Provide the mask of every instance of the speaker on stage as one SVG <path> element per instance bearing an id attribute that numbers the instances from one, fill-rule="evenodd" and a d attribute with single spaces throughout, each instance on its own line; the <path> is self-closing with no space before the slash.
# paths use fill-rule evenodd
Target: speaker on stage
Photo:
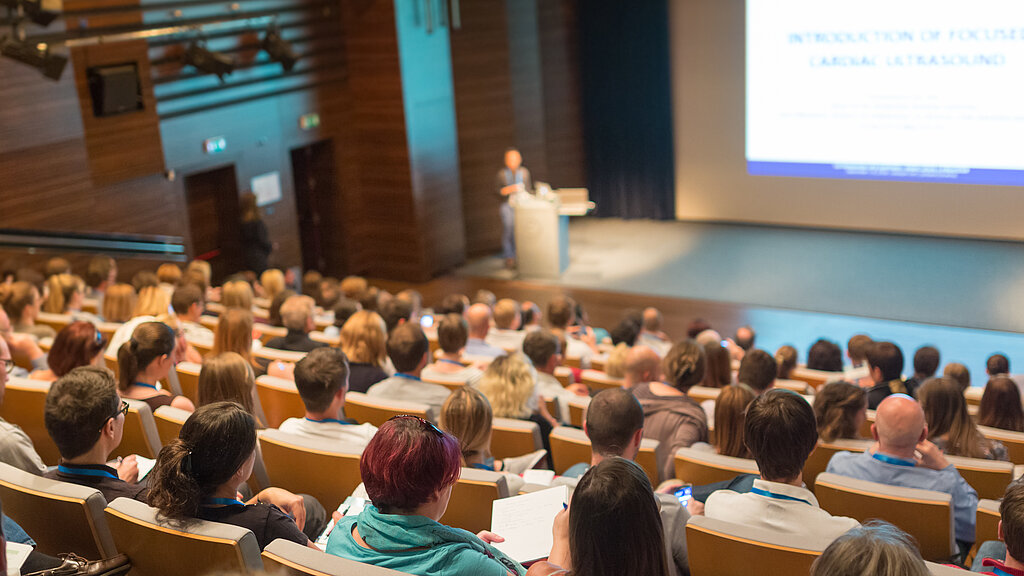
<path id="1" fill-rule="evenodd" d="M 99 117 L 106 117 L 143 109 L 143 105 L 137 65 L 132 63 L 120 65 L 95 67 L 87 69 L 87 75 L 93 106 L 94 116 Z"/>

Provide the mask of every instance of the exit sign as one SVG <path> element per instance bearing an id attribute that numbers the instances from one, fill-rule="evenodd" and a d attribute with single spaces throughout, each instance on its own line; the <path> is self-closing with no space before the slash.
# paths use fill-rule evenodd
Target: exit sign
<path id="1" fill-rule="evenodd" d="M 320 116 L 316 113 L 311 113 L 300 116 L 299 121 L 300 128 L 303 130 L 311 130 L 320 126 Z"/>
<path id="2" fill-rule="evenodd" d="M 217 154 L 226 150 L 226 139 L 222 136 L 218 137 L 212 138 L 203 141 L 203 149 L 206 154 Z"/>

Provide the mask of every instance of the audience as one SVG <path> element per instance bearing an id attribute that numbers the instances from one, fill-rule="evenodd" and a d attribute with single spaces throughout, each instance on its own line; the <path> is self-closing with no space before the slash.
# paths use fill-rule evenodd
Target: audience
<path id="1" fill-rule="evenodd" d="M 138 297 L 132 314 L 134 318 L 143 316 L 156 318 L 168 315 L 171 308 L 171 299 L 167 292 L 161 289 L 157 286 L 146 286 L 138 290 Z"/>
<path id="2" fill-rule="evenodd" d="M 468 327 L 464 318 L 457 314 L 447 314 L 440 317 L 437 323 L 437 337 L 441 352 L 434 363 L 430 364 L 423 369 L 422 377 L 430 381 L 460 382 L 466 384 L 475 384 L 483 374 L 481 370 L 473 366 L 464 365 L 462 359 L 462 353 L 468 341 Z"/>
<path id="3" fill-rule="evenodd" d="M 192 402 L 183 396 L 175 396 L 169 391 L 161 388 L 160 382 L 165 381 L 175 362 L 173 356 L 176 345 L 175 332 L 168 326 L 160 322 L 147 322 L 139 325 L 132 334 L 131 339 L 123 344 L 117 352 L 118 368 L 118 391 L 122 396 L 146 402 L 154 412 L 158 407 L 167 405 L 191 412 L 195 408 Z"/>
<path id="4" fill-rule="evenodd" d="M 865 389 L 850 383 L 842 381 L 828 383 L 819 389 L 814 398 L 813 405 L 819 437 L 821 441 L 828 443 L 841 439 L 860 439 L 860 428 L 866 420 L 867 404 L 867 394 Z"/>
<path id="5" fill-rule="evenodd" d="M 847 341 L 847 355 L 851 362 L 851 366 L 844 374 L 844 378 L 852 382 L 856 383 L 862 380 L 870 382 L 870 370 L 867 363 L 867 352 L 874 342 L 869 336 L 862 334 L 856 334 Z"/>
<path id="6" fill-rule="evenodd" d="M 563 354 L 568 357 L 580 358 L 580 366 L 589 369 L 591 360 L 596 352 L 596 340 L 592 331 L 586 328 L 581 333 L 578 329 L 575 335 L 570 327 L 576 321 L 576 303 L 573 299 L 561 294 L 550 301 L 547 308 L 547 321 L 554 332 L 564 334 L 567 344 Z"/>
<path id="7" fill-rule="evenodd" d="M 860 527 L 852 529 L 832 542 L 812 565 L 810 576 L 927 576 L 931 574 L 920 554 L 912 537 L 891 524 L 879 521 L 871 521 Z"/>
<path id="8" fill-rule="evenodd" d="M 563 362 L 562 350 L 565 343 L 554 333 L 544 328 L 527 333 L 521 348 L 523 353 L 531 362 L 536 371 L 536 393 L 543 398 L 556 398 L 563 421 L 567 419 L 569 409 L 568 400 L 575 396 L 589 396 L 589 391 L 586 385 L 575 383 L 564 387 L 555 376 L 555 371 Z"/>
<path id="9" fill-rule="evenodd" d="M 535 422 L 539 426 L 544 448 L 550 453 L 549 434 L 558 423 L 547 411 L 545 403 L 539 398 L 536 385 L 537 379 L 536 372 L 529 360 L 521 353 L 514 353 L 496 358 L 487 368 L 477 387 L 488 399 L 496 417 L 526 420 Z"/>
<path id="10" fill-rule="evenodd" d="M 233 402 L 241 406 L 256 418 L 261 428 L 266 426 L 257 409 L 258 403 L 255 386 L 254 374 L 248 362 L 239 354 L 232 352 L 225 352 L 215 356 L 211 356 L 204 361 L 198 378 L 198 407 L 219 402 Z"/>
<path id="11" fill-rule="evenodd" d="M 334 348 L 317 348 L 296 364 L 294 374 L 295 384 L 305 408 L 304 418 L 289 418 L 278 427 L 283 432 L 300 436 L 341 442 L 345 445 L 361 449 L 366 446 L 378 429 L 369 423 L 357 424 L 344 418 L 345 396 L 348 390 L 349 363 L 343 352 Z"/>
<path id="12" fill-rule="evenodd" d="M 335 337 L 340 335 L 340 331 L 349 318 L 362 309 L 358 301 L 341 296 L 335 304 L 332 309 L 334 317 L 333 325 L 326 328 L 325 333 L 329 336 Z"/>
<path id="13" fill-rule="evenodd" d="M 930 346 L 923 346 L 915 352 L 913 359 L 914 375 L 905 382 L 905 386 L 908 394 L 916 398 L 918 389 L 925 381 L 934 376 L 938 368 L 940 361 L 940 354 L 937 348 Z"/>
<path id="14" fill-rule="evenodd" d="M 0 462 L 4 463 L 32 474 L 39 475 L 45 472 L 47 468 L 38 454 L 35 450 L 33 442 L 21 428 L 0 418 Z M 10 351 L 5 339 L 0 338 L 0 406 L 2 406 L 6 386 L 13 363 Z"/>
<path id="15" fill-rule="evenodd" d="M 747 409 L 757 396 L 748 387 L 738 386 L 728 386 L 723 389 L 716 400 L 714 410 L 714 428 L 711 432 L 711 444 L 716 452 L 721 455 L 748 459 L 752 457 L 744 441 L 745 415 Z"/>
<path id="16" fill-rule="evenodd" d="M 986 360 L 986 371 L 988 376 L 992 377 L 1002 375 L 1009 375 L 1010 371 L 1010 366 L 1008 357 L 1003 354 L 993 354 Z"/>
<path id="17" fill-rule="evenodd" d="M 925 489 L 951 494 L 956 538 L 962 544 L 962 549 L 966 549 L 966 544 L 974 541 L 976 508 L 978 499 L 976 491 L 962 478 L 954 466 L 948 462 L 938 447 L 927 439 L 929 434 L 924 412 L 918 402 L 905 394 L 894 394 L 884 399 L 878 406 L 875 422 L 871 429 L 875 445 L 864 453 L 837 452 L 826 467 L 828 472 L 895 486 Z"/>
<path id="18" fill-rule="evenodd" d="M 663 364 L 665 382 L 654 381 L 638 384 L 631 389 L 643 407 L 645 415 L 644 436 L 659 441 L 658 460 L 660 481 L 674 477 L 674 454 L 679 448 L 688 447 L 697 442 L 709 441 L 707 418 L 701 406 L 686 395 L 687 391 L 703 379 L 706 364 L 702 347 L 692 340 L 683 340 L 673 346 L 665 356 Z"/>
<path id="19" fill-rule="evenodd" d="M 1008 460 L 1006 448 L 1001 442 L 986 439 L 978 429 L 968 412 L 965 398 L 954 381 L 944 378 L 932 378 L 925 382 L 919 390 L 919 403 L 924 412 L 930 441 L 946 454 L 955 456 L 1001 460 Z"/>
<path id="20" fill-rule="evenodd" d="M 902 352 L 898 346 L 891 342 L 875 342 L 867 349 L 867 356 L 871 379 L 875 383 L 868 391 L 868 403 L 869 409 L 876 409 L 882 400 L 892 394 L 907 393 L 902 377 L 904 362 Z"/>
<path id="21" fill-rule="evenodd" d="M 228 352 L 236 353 L 246 360 L 256 376 L 266 374 L 266 368 L 256 361 L 251 352 L 259 342 L 253 340 L 253 316 L 250 311 L 235 308 L 227 310 L 219 317 L 210 356 L 216 356 Z"/>
<path id="22" fill-rule="evenodd" d="M 995 576 L 1019 576 L 1024 573 L 1024 545 L 1024 483 L 1018 479 L 1008 486 L 999 506 L 1000 518 L 997 530 L 1000 541 L 989 541 L 982 544 L 975 557 L 972 571 Z"/>
<path id="23" fill-rule="evenodd" d="M 197 343 L 206 347 L 212 347 L 214 340 L 214 332 L 198 323 L 205 307 L 205 301 L 203 291 L 199 286 L 191 284 L 175 287 L 171 297 L 171 306 L 177 320 L 179 328 L 183 333 L 188 341 Z"/>
<path id="24" fill-rule="evenodd" d="M 639 345 L 631 348 L 625 358 L 623 387 L 631 389 L 640 384 L 651 382 L 658 382 L 662 380 L 662 360 L 654 350 L 646 346 Z"/>
<path id="25" fill-rule="evenodd" d="M 733 339 L 734 343 L 741 349 L 746 352 L 751 350 L 754 346 L 756 338 L 756 333 L 752 327 L 747 325 L 738 328 Z"/>
<path id="26" fill-rule="evenodd" d="M 663 356 L 672 345 L 672 341 L 662 330 L 662 326 L 663 318 L 661 313 L 657 308 L 650 307 L 643 309 L 641 329 L 634 340 L 646 346 L 659 353 L 659 356 Z M 622 322 L 628 326 L 636 326 L 631 322 Z M 635 342 L 628 342 L 632 346 Z"/>
<path id="27" fill-rule="evenodd" d="M 406 323 L 398 326 L 388 335 L 387 346 L 387 353 L 396 370 L 396 374 L 369 387 L 366 393 L 370 396 L 399 401 L 416 402 L 428 405 L 434 414 L 438 414 L 449 393 L 449 389 L 441 385 L 421 381 L 421 373 L 429 359 L 429 343 L 420 326 L 413 323 Z"/>
<path id="28" fill-rule="evenodd" d="M 43 311 L 53 314 L 70 315 L 73 321 L 85 321 L 98 323 L 102 321 L 98 316 L 81 311 L 85 296 L 85 286 L 81 278 L 68 274 L 54 274 L 47 279 L 47 286 L 48 294 L 43 306 Z"/>
<path id="29" fill-rule="evenodd" d="M 842 372 L 843 368 L 842 351 L 840 347 L 833 342 L 823 339 L 818 339 L 811 347 L 808 352 L 806 367 L 808 369 L 829 372 Z"/>
<path id="30" fill-rule="evenodd" d="M 505 354 L 505 351 L 486 342 L 487 336 L 490 330 L 491 310 L 487 305 L 480 303 L 471 305 L 466 314 L 466 318 L 468 329 L 468 338 L 464 354 L 475 359 L 492 359 Z"/>
<path id="31" fill-rule="evenodd" d="M 798 352 L 793 346 L 785 345 L 776 350 L 775 357 L 778 367 L 776 375 L 776 380 L 790 380 L 792 370 L 797 366 L 798 358 Z"/>
<path id="32" fill-rule="evenodd" d="M 233 280 L 225 283 L 222 288 L 220 302 L 226 309 L 239 308 L 247 311 L 251 311 L 253 304 L 253 294 L 252 289 L 249 283 L 243 280 Z"/>
<path id="33" fill-rule="evenodd" d="M 957 384 L 962 393 L 971 387 L 971 377 L 968 368 L 963 364 L 954 362 L 946 365 L 943 373 L 943 377 L 953 379 Z"/>
<path id="34" fill-rule="evenodd" d="M 396 327 L 401 324 L 410 321 L 414 313 L 412 303 L 408 300 L 395 297 L 384 303 L 380 308 L 380 315 L 384 319 L 386 328 L 389 333 Z"/>
<path id="35" fill-rule="evenodd" d="M 493 317 L 494 325 L 489 331 L 486 337 L 486 342 L 492 346 L 504 350 L 516 350 L 521 349 L 526 332 L 519 330 L 522 319 L 519 303 L 514 300 L 505 298 L 498 301 L 493 310 Z"/>
<path id="36" fill-rule="evenodd" d="M 728 350 L 717 343 L 714 343 L 703 347 L 707 361 L 705 375 L 700 385 L 711 388 L 720 388 L 728 386 L 732 383 L 732 372 L 731 357 Z"/>
<path id="37" fill-rule="evenodd" d="M 112 284 L 105 292 L 100 309 L 101 315 L 106 322 L 121 323 L 129 321 L 135 308 L 137 299 L 137 295 L 134 287 L 129 284 Z"/>
<path id="38" fill-rule="evenodd" d="M 314 301 L 307 296 L 293 296 L 283 303 L 280 310 L 282 321 L 287 331 L 286 336 L 274 338 L 267 342 L 266 347 L 274 349 L 299 352 L 308 352 L 314 349 L 327 346 L 325 343 L 312 340 L 308 334 L 315 329 L 314 310 Z"/>
<path id="39" fill-rule="evenodd" d="M 29 334 L 37 338 L 54 338 L 57 332 L 50 326 L 36 323 L 36 319 L 40 313 L 41 299 L 39 290 L 32 284 L 23 281 L 19 281 L 11 284 L 0 285 L 0 303 L 9 317 L 14 322 L 13 331 Z"/>
<path id="40" fill-rule="evenodd" d="M 1024 432 L 1024 412 L 1020 392 L 1018 386 L 1014 380 L 1006 376 L 995 376 L 989 380 L 984 390 L 980 403 L 978 415 L 978 423 L 983 426 L 1019 432 Z"/>
<path id="41" fill-rule="evenodd" d="M 157 269 L 156 273 L 160 287 L 173 293 L 174 288 L 181 282 L 182 276 L 181 268 L 175 264 L 171 263 L 163 263 Z"/>
<path id="42" fill-rule="evenodd" d="M 737 377 L 738 383 L 749 387 L 755 395 L 760 395 L 773 387 L 778 369 L 775 359 L 762 349 L 754 349 L 747 352 L 741 361 Z"/>
<path id="43" fill-rule="evenodd" d="M 100 255 L 90 259 L 85 276 L 85 280 L 87 287 L 87 292 L 86 296 L 95 299 L 100 309 L 102 309 L 105 294 L 108 289 L 116 284 L 118 271 L 116 262 L 112 257 Z"/>
<path id="44" fill-rule="evenodd" d="M 373 385 L 387 378 L 389 374 L 385 369 L 387 358 L 387 333 L 383 319 L 376 312 L 369 310 L 359 310 L 343 326 L 340 332 L 341 349 L 349 360 L 349 390 L 364 393 Z"/>
<path id="45" fill-rule="evenodd" d="M 48 369 L 47 356 L 40 347 L 35 337 L 27 334 L 14 332 L 11 325 L 10 320 L 2 306 L 0 306 L 0 339 L 4 340 L 8 347 L 8 351 L 12 359 L 16 356 L 23 361 L 27 361 L 31 363 L 32 370 L 40 371 Z M 29 376 L 29 371 L 21 366 L 13 366 L 8 374 L 18 377 L 25 377 Z"/>
<path id="46" fill-rule="evenodd" d="M 285 301 L 290 298 L 297 295 L 294 291 L 286 289 L 278 293 L 270 300 L 268 308 L 268 322 L 271 326 L 280 327 L 284 327 L 283 320 L 281 316 L 281 308 Z"/>
<path id="47" fill-rule="evenodd" d="M 284 273 L 278 269 L 267 269 L 262 272 L 259 279 L 259 283 L 263 293 L 263 297 L 268 300 L 273 300 L 277 295 L 286 289 Z"/>
<path id="48" fill-rule="evenodd" d="M 92 323 L 81 321 L 71 323 L 63 328 L 57 335 L 52 344 L 48 357 L 49 368 L 33 372 L 29 377 L 38 380 L 53 381 L 69 372 L 76 367 L 89 365 L 104 366 L 103 356 L 107 341 Z"/>

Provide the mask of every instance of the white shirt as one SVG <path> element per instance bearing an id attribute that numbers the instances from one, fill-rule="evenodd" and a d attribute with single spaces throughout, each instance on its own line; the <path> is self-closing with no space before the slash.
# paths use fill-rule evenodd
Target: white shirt
<path id="1" fill-rule="evenodd" d="M 435 414 L 440 414 L 441 406 L 450 394 L 450 390 L 442 385 L 428 383 L 412 377 L 397 374 L 371 386 L 367 391 L 368 396 L 408 402 L 415 402 L 429 405 Z"/>
<path id="2" fill-rule="evenodd" d="M 492 328 L 489 332 L 485 340 L 489 345 L 505 350 L 510 350 L 518 351 L 522 349 L 522 345 L 527 332 L 515 330 Z"/>
<path id="3" fill-rule="evenodd" d="M 590 368 L 591 360 L 594 355 L 593 350 L 584 342 L 576 339 L 571 336 L 567 335 L 566 357 L 580 358 L 580 363 L 582 368 Z"/>
<path id="4" fill-rule="evenodd" d="M 305 418 L 289 418 L 280 425 L 279 430 L 286 433 L 306 438 L 339 441 L 347 445 L 365 448 L 378 429 L 369 423 L 355 425 L 329 421 L 316 422 Z"/>
<path id="5" fill-rule="evenodd" d="M 179 320 L 179 325 L 188 342 L 212 348 L 214 341 L 214 332 L 208 328 L 197 323 L 188 321 L 183 321 Z"/>
<path id="6" fill-rule="evenodd" d="M 484 373 L 482 371 L 472 366 L 464 367 L 456 371 L 449 372 L 436 370 L 436 364 L 432 364 L 422 368 L 421 377 L 431 381 L 455 382 L 471 385 L 477 383 Z"/>
<path id="7" fill-rule="evenodd" d="M 821 509 L 814 495 L 807 489 L 785 484 L 756 479 L 751 492 L 743 494 L 728 490 L 718 490 L 708 497 L 705 506 L 705 515 L 710 518 L 786 533 L 806 534 L 830 538 L 834 538 L 860 525 L 858 521 L 847 517 L 833 516 Z"/>

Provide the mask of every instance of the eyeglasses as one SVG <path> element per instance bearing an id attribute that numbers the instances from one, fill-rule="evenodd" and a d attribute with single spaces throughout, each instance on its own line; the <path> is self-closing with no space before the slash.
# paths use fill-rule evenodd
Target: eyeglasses
<path id="1" fill-rule="evenodd" d="M 11 359 L 0 359 L 0 363 L 2 361 L 5 372 L 8 374 L 12 373 L 15 367 L 15 362 Z"/>
<path id="2" fill-rule="evenodd" d="M 129 404 L 125 401 L 121 399 L 121 403 L 119 407 L 111 417 L 115 419 L 120 415 L 126 416 L 130 408 Z"/>
<path id="3" fill-rule="evenodd" d="M 429 430 L 439 437 L 444 437 L 444 432 L 431 422 L 415 415 L 401 414 L 403 415 L 397 415 L 389 419 L 388 421 L 397 420 L 412 419 L 420 422 L 425 430 Z"/>

